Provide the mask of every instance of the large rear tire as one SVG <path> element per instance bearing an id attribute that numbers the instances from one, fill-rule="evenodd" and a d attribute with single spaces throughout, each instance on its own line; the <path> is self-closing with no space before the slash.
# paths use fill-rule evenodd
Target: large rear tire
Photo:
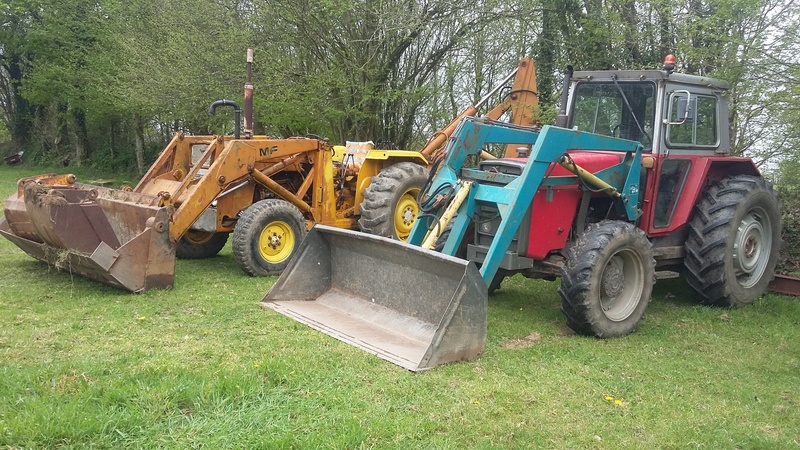
<path id="1" fill-rule="evenodd" d="M 773 278 L 780 248 L 781 222 L 781 204 L 771 188 L 761 177 L 742 175 L 726 178 L 708 187 L 701 196 L 694 209 L 693 216 L 689 223 L 689 236 L 685 244 L 686 255 L 685 264 L 687 282 L 701 303 L 724 307 L 735 307 L 751 303 L 767 291 L 769 283 Z"/>
<path id="2" fill-rule="evenodd" d="M 603 338 L 622 336 L 633 331 L 641 320 L 650 301 L 655 280 L 655 261 L 653 257 L 652 246 L 644 232 L 630 223 L 610 220 L 590 225 L 567 251 L 567 259 L 562 276 L 562 283 L 558 291 L 562 300 L 562 311 L 566 316 L 568 326 L 578 333 Z"/>
<path id="3" fill-rule="evenodd" d="M 200 259 L 213 257 L 220 252 L 227 242 L 229 233 L 223 233 L 209 232 L 194 230 L 188 230 L 178 242 L 176 248 L 176 257 L 182 259 Z"/>
<path id="4" fill-rule="evenodd" d="M 359 206 L 361 216 L 359 224 L 362 231 L 373 234 L 405 241 L 409 236 L 411 229 L 419 214 L 419 207 L 416 200 L 418 193 L 428 178 L 428 170 L 420 165 L 412 162 L 402 162 L 384 168 L 379 174 L 373 177 L 370 184 L 364 191 L 364 200 Z"/>
<path id="5" fill-rule="evenodd" d="M 240 216 L 233 233 L 232 253 L 237 263 L 250 276 L 266 276 L 279 274 L 284 270 L 295 253 L 300 243 L 307 233 L 304 217 L 298 209 L 286 201 L 277 199 L 266 199 L 249 206 Z"/>

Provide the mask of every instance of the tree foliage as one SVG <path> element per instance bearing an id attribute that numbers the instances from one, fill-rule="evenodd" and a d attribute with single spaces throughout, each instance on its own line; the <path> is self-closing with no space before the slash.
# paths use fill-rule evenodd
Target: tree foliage
<path id="1" fill-rule="evenodd" d="M 736 153 L 752 156 L 766 167 L 780 160 L 799 160 L 800 35 L 798 29 L 800 9 L 794 0 L 523 0 L 517 1 L 367 0 L 1 0 L 0 11 L 0 105 L 7 138 L 1 149 L 5 154 L 25 150 L 31 158 L 69 163 L 144 169 L 174 132 L 227 133 L 232 130 L 232 115 L 226 111 L 209 117 L 207 105 L 221 97 L 241 101 L 246 47 L 256 48 L 255 83 L 256 132 L 282 136 L 316 134 L 335 142 L 385 138 L 404 148 L 415 148 L 467 106 L 476 102 L 525 55 L 535 58 L 543 120 L 553 115 L 558 102 L 562 70 L 569 64 L 578 69 L 657 68 L 666 53 L 676 53 L 680 71 L 718 77 L 730 82 L 731 127 Z"/>

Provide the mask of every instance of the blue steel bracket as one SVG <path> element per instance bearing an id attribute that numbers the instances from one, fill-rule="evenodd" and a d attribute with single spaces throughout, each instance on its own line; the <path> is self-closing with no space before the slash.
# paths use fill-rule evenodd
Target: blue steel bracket
<path id="1" fill-rule="evenodd" d="M 445 156 L 422 198 L 447 187 L 456 185 L 466 160 L 470 155 L 478 155 L 487 144 L 515 144 L 532 146 L 527 163 L 520 176 L 516 177 L 503 186 L 495 186 L 484 183 L 474 183 L 467 198 L 459 209 L 442 252 L 453 256 L 464 235 L 478 203 L 495 205 L 501 218 L 501 222 L 480 269 L 481 274 L 487 285 L 491 282 L 536 192 L 542 184 L 551 164 L 557 161 L 569 150 L 594 150 L 626 152 L 630 154 L 620 166 L 627 166 L 627 175 L 623 190 L 633 209 L 625 208 L 631 218 L 636 216 L 641 149 L 641 145 L 637 142 L 545 125 L 540 131 L 526 127 L 474 117 L 466 117 L 461 121 L 448 142 Z M 432 219 L 428 217 L 421 217 L 415 222 L 407 242 L 413 245 L 421 245 Z M 620 174 L 621 167 L 615 173 Z"/>
<path id="2" fill-rule="evenodd" d="M 621 196 L 619 201 L 614 203 L 618 213 L 625 214 L 629 221 L 634 221 L 638 219 L 642 213 L 638 206 L 639 204 L 639 187 L 641 172 L 642 147 L 639 145 L 634 152 L 627 152 L 624 159 L 621 163 L 596 172 L 594 175 L 609 184 L 615 187 Z"/>

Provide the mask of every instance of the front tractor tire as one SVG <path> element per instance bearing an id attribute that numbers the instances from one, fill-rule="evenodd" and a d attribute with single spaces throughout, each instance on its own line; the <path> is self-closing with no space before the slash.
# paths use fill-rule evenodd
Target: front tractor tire
<path id="1" fill-rule="evenodd" d="M 244 272 L 252 276 L 267 276 L 279 274 L 284 270 L 295 253 L 300 243 L 307 233 L 304 217 L 296 207 L 286 201 L 277 199 L 266 199 L 253 204 L 242 213 L 233 232 L 232 252 L 235 260 Z"/>
<path id="2" fill-rule="evenodd" d="M 363 192 L 364 200 L 359 206 L 361 215 L 359 222 L 361 230 L 368 233 L 392 238 L 403 241 L 407 239 L 414 223 L 419 215 L 419 206 L 416 199 L 428 176 L 428 170 L 420 165 L 412 162 L 402 162 L 384 168 L 379 174 L 373 177 L 370 184 Z"/>
<path id="3" fill-rule="evenodd" d="M 193 230 L 189 230 L 181 238 L 178 242 L 176 248 L 176 257 L 180 259 L 198 259 L 209 258 L 215 256 L 220 252 L 227 242 L 229 233 L 221 233 Z"/>
<path id="4" fill-rule="evenodd" d="M 633 331 L 641 320 L 650 301 L 655 280 L 655 263 L 651 244 L 644 232 L 630 223 L 610 220 L 588 226 L 584 232 L 568 249 L 566 262 L 562 275 L 562 283 L 558 291 L 562 300 L 562 311 L 566 317 L 568 326 L 578 333 L 603 338 L 623 336 Z"/>
<path id="5" fill-rule="evenodd" d="M 781 223 L 781 205 L 776 195 L 768 184 L 760 177 L 743 175 L 737 175 L 726 178 L 708 187 L 703 193 L 695 206 L 692 218 L 689 223 L 689 235 L 685 245 L 686 256 L 684 261 L 687 281 L 698 299 L 702 304 L 724 307 L 734 307 L 750 304 L 766 292 L 773 277 L 780 249 Z"/>

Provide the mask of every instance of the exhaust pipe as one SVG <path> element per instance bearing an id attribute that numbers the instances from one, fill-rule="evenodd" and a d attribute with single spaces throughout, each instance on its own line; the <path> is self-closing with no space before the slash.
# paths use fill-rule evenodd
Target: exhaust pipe
<path id="1" fill-rule="evenodd" d="M 240 139 L 240 125 L 241 113 L 242 111 L 238 103 L 232 100 L 223 99 L 213 102 L 209 108 L 209 114 L 214 115 L 217 108 L 224 106 L 229 106 L 234 108 L 235 118 L 235 133 L 234 135 L 235 139 Z"/>
<path id="2" fill-rule="evenodd" d="M 244 134 L 246 139 L 252 138 L 253 132 L 253 85 L 251 79 L 252 65 L 254 54 L 252 48 L 247 48 L 247 66 L 246 73 L 247 71 L 246 81 L 244 87 Z"/>
<path id="3" fill-rule="evenodd" d="M 254 53 L 252 48 L 247 48 L 247 73 L 244 88 L 244 132 L 245 138 L 251 138 L 253 133 L 253 97 L 252 70 L 252 65 Z M 234 135 L 235 139 L 240 139 L 241 135 L 241 116 L 242 110 L 237 102 L 231 100 L 224 99 L 213 102 L 209 108 L 209 114 L 214 115 L 217 108 L 225 106 L 229 106 L 234 108 L 235 118 L 235 131 Z"/>
<path id="4" fill-rule="evenodd" d="M 567 128 L 569 120 L 569 116 L 567 114 L 567 104 L 569 96 L 569 92 L 573 70 L 573 66 L 568 66 L 564 73 L 564 77 L 560 107 L 560 111 L 555 121 L 555 125 L 562 128 Z"/>

